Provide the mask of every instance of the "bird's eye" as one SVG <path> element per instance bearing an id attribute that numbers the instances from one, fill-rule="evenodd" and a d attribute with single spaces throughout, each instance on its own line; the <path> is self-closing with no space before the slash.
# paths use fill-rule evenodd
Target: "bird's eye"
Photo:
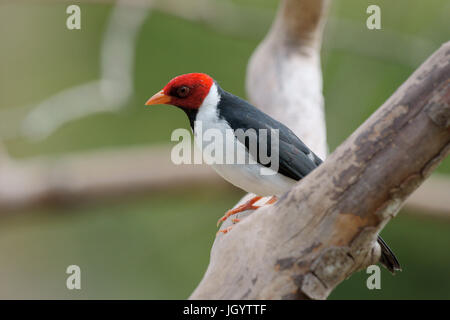
<path id="1" fill-rule="evenodd" d="M 186 86 L 182 86 L 177 89 L 177 96 L 181 98 L 183 98 L 187 96 L 188 96 L 189 92 L 190 92 L 190 88 Z"/>

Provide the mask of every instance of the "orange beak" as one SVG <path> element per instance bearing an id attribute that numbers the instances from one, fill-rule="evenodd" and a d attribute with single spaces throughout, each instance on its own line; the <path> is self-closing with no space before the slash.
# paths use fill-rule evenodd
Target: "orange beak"
<path id="1" fill-rule="evenodd" d="M 146 106 L 160 104 L 170 104 L 171 98 L 171 97 L 164 94 L 163 90 L 161 90 L 150 98 L 145 104 Z"/>

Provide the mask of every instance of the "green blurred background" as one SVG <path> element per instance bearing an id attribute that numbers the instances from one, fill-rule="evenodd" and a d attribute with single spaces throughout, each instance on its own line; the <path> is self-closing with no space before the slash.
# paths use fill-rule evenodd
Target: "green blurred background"
<path id="1" fill-rule="evenodd" d="M 200 280 L 208 264 L 210 248 L 215 236 L 217 219 L 245 193 L 233 188 L 206 186 L 192 190 L 181 189 L 68 206 L 44 207 L 0 215 L 0 298 L 84 298 L 183 299 L 188 297 Z M 190 72 L 205 72 L 214 76 L 226 90 L 245 98 L 244 80 L 248 59 L 269 28 L 278 4 L 276 0 L 224 0 L 253 15 L 240 15 L 230 24 L 214 25 L 207 21 L 189 20 L 155 9 L 146 19 L 136 38 L 134 76 L 135 92 L 124 108 L 114 113 L 98 113 L 66 124 L 45 140 L 35 141 L 5 133 L 4 143 L 11 155 L 18 159 L 44 155 L 61 155 L 68 152 L 134 145 L 169 143 L 172 129 L 189 126 L 184 114 L 175 108 L 157 107 L 150 111 L 143 108 L 143 102 L 175 75 Z M 326 29 L 322 55 L 328 139 L 331 151 L 350 134 L 405 81 L 420 64 L 450 36 L 450 2 L 446 0 L 401 0 L 393 1 L 335 0 L 330 11 L 330 19 Z M 81 3 L 83 29 L 72 32 L 65 27 L 67 3 L 0 1 L 0 126 L 20 126 L 20 121 L 33 105 L 64 89 L 97 79 L 100 72 L 100 47 L 113 5 Z M 366 287 L 367 274 L 360 272 L 343 282 L 331 295 L 332 299 L 362 299 L 418 298 L 429 299 L 450 298 L 450 221 L 429 218 L 421 212 L 402 212 L 383 230 L 383 237 L 393 247 L 405 270 L 394 277 L 382 269 L 382 290 L 369 291 Z M 371 31 L 366 28 L 366 7 L 377 3 L 382 9 L 382 30 Z M 82 272 L 82 290 L 67 290 L 65 269 L 71 264 L 80 265 Z M 450 174 L 450 162 L 448 158 L 436 171 Z"/>

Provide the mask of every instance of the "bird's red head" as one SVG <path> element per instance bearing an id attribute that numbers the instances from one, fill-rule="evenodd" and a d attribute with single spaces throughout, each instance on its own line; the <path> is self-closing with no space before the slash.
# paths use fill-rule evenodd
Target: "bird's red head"
<path id="1" fill-rule="evenodd" d="M 213 85 L 214 81 L 210 76 L 202 73 L 190 73 L 188 74 L 180 75 L 171 80 L 164 88 L 149 99 L 146 103 L 146 105 L 164 104 L 169 104 L 183 108 L 192 109 L 198 109 L 209 92 L 212 85 Z"/>

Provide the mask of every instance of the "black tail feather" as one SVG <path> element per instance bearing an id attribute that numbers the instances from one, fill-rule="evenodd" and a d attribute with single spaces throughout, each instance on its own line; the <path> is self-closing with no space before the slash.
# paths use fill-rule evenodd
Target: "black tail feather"
<path id="1" fill-rule="evenodd" d="M 400 264 L 398 260 L 393 252 L 386 243 L 379 235 L 378 238 L 378 242 L 381 248 L 381 252 L 380 263 L 384 266 L 394 275 L 396 271 L 400 271 L 402 270 Z"/>

